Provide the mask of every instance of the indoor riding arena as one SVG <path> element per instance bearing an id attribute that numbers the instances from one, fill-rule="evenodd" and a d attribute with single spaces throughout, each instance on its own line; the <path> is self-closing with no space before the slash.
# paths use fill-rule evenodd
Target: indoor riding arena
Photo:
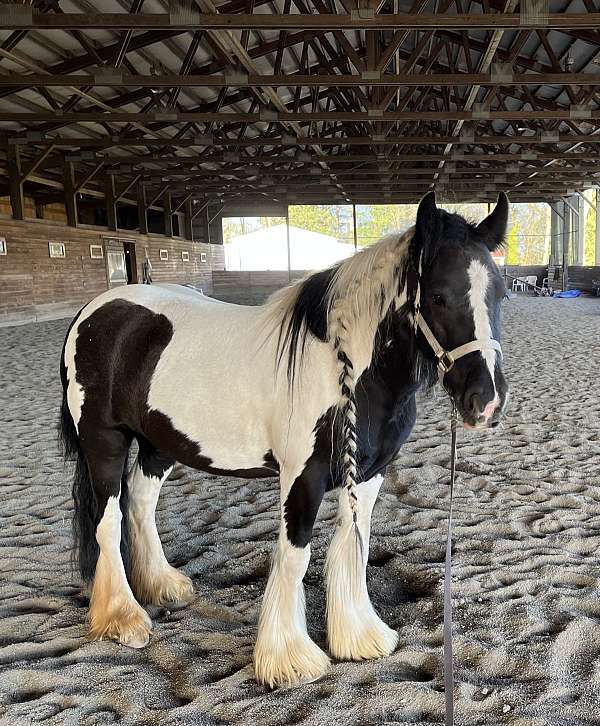
<path id="1" fill-rule="evenodd" d="M 591 726 L 600 722 L 600 5 L 598 0 L 25 0 L 0 4 L 0 725 Z M 209 401 L 195 407 L 192 417 L 221 445 L 222 458 L 241 450 L 263 430 L 261 405 L 246 414 L 240 399 L 295 401 L 281 421 L 266 425 L 274 439 L 331 377 L 335 405 L 321 407 L 306 431 L 314 457 L 327 433 L 330 481 L 343 470 L 343 484 L 316 501 L 312 518 L 292 503 L 311 485 L 306 455 L 304 473 L 286 483 L 286 460 L 270 444 L 258 467 L 226 465 L 175 422 L 179 410 L 190 410 L 199 381 L 212 372 Z M 371 518 L 361 506 L 363 448 L 379 446 L 379 428 L 362 437 L 361 400 L 368 400 L 368 418 L 394 391 L 395 367 L 381 403 L 369 403 L 379 356 L 415 352 L 416 423 L 390 458 Z M 101 496 L 84 435 L 95 385 L 114 380 L 104 401 L 126 439 L 124 478 Z M 452 401 L 459 372 L 477 363 L 495 396 L 472 426 L 460 406 L 457 415 L 456 479 L 451 497 Z M 234 345 L 238 328 L 217 321 L 260 319 L 289 305 L 272 367 L 255 368 L 249 344 Z M 157 412 L 206 466 L 186 466 L 146 430 L 116 420 L 116 397 L 140 408 L 139 391 L 147 397 L 146 417 Z M 147 551 L 192 587 L 184 598 L 132 597 L 140 577 L 141 520 L 148 527 Z M 345 569 L 330 547 L 350 507 L 363 589 L 342 589 Z M 139 643 L 114 625 L 97 628 L 119 596 L 153 622 Z M 310 385 L 299 398 L 278 385 L 277 359 L 295 344 Z M 375 657 L 349 644 L 347 658 L 334 643 L 378 622 L 393 645 Z M 90 516 L 96 583 L 81 581 L 72 524 L 84 538 L 81 516 Z M 347 321 L 378 314 L 365 364 L 359 370 Z M 206 309 L 215 333 L 198 318 L 179 355 L 166 359 L 171 341 L 182 335 L 182 319 Z M 159 369 L 171 392 L 171 420 L 149 402 L 154 394 Z M 300 638 L 327 663 L 317 672 L 291 653 Z M 247 439 L 221 434 L 215 421 L 228 414 Z M 294 539 L 293 517 L 308 518 L 308 541 Z M 165 480 L 154 516 L 136 517 Z M 443 281 L 468 280 L 454 297 L 438 294 Z M 115 304 L 123 317 L 92 327 Z M 78 466 L 60 448 L 58 420 Z M 450 505 L 453 507 L 451 563 L 446 555 Z M 382 300 L 371 307 L 361 297 L 376 288 Z M 97 457 L 113 455 L 104 440 L 95 442 Z M 419 386 L 423 369 L 433 371 L 432 386 Z M 309 368 L 322 350 L 324 369 Z M 342 608 L 356 606 L 353 626 Z M 158 350 L 148 378 L 148 351 Z"/>

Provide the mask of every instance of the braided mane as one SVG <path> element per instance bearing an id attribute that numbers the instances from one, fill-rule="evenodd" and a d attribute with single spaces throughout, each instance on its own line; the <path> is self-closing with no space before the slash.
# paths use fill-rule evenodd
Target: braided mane
<path id="1" fill-rule="evenodd" d="M 312 335 L 320 340 L 331 344 L 337 359 L 340 396 L 338 407 L 342 415 L 342 458 L 344 485 L 347 491 L 353 517 L 356 522 L 356 488 L 358 477 L 355 387 L 360 375 L 370 364 L 374 354 L 377 330 L 395 300 L 399 303 L 399 290 L 407 259 L 408 245 L 414 233 L 412 229 L 404 233 L 390 235 L 335 266 L 313 275 L 275 294 L 268 302 L 269 316 L 278 322 L 278 363 L 287 358 L 288 381 L 293 388 L 295 375 L 301 363 L 308 336 Z"/>

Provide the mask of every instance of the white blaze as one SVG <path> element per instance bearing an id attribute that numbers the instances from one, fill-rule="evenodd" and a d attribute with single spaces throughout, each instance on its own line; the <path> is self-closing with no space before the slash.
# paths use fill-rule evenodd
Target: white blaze
<path id="1" fill-rule="evenodd" d="M 477 260 L 472 260 L 468 269 L 468 275 L 470 283 L 470 288 L 468 294 L 474 321 L 474 336 L 476 340 L 488 340 L 493 338 L 486 297 L 489 284 L 489 274 L 487 268 Z M 480 352 L 486 362 L 491 378 L 496 399 L 495 371 L 496 351 L 492 349 L 485 349 Z"/>

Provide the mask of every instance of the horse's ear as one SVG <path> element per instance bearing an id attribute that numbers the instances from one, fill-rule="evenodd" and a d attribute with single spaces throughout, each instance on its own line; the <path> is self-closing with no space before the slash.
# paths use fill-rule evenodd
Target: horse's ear
<path id="1" fill-rule="evenodd" d="M 493 211 L 477 226 L 477 230 L 484 238 L 486 244 L 491 251 L 493 251 L 503 244 L 507 228 L 509 211 L 509 203 L 507 195 L 503 192 L 500 192 L 496 205 Z"/>
<path id="2" fill-rule="evenodd" d="M 438 238 L 440 233 L 440 220 L 436 203 L 435 192 L 431 191 L 424 196 L 421 200 L 418 207 L 415 228 L 415 233 L 411 245 L 414 260 L 416 261 L 423 253 L 423 258 L 427 258 L 429 251 Z"/>

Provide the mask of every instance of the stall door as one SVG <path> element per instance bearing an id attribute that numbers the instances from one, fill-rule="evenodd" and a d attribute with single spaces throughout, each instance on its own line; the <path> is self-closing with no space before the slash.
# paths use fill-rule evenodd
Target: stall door
<path id="1" fill-rule="evenodd" d="M 123 242 L 125 261 L 127 284 L 134 284 L 138 282 L 136 257 L 135 244 L 134 242 Z"/>

